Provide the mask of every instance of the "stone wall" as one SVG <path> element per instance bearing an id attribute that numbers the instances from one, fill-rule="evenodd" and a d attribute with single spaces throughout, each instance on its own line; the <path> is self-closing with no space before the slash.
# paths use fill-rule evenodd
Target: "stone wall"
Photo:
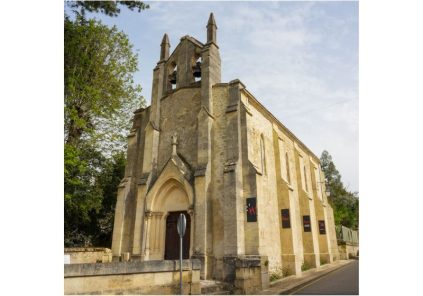
<path id="1" fill-rule="evenodd" d="M 224 184 L 223 175 L 225 160 L 225 147 L 226 140 L 225 136 L 226 124 L 226 110 L 228 103 L 228 84 L 222 84 L 213 86 L 213 114 L 215 118 L 213 125 L 212 135 L 213 139 L 212 158 L 212 177 L 211 184 L 210 205 L 212 229 L 212 237 L 210 245 L 210 251 L 214 256 L 214 260 L 213 264 L 214 274 L 216 278 L 223 278 L 224 235 L 224 217 L 223 213 L 225 205 L 224 200 Z"/>
<path id="2" fill-rule="evenodd" d="M 247 120 L 248 159 L 257 170 L 256 178 L 257 188 L 257 216 L 258 238 L 254 235 L 250 235 L 249 228 L 255 227 L 254 223 L 245 222 L 246 232 L 246 254 L 259 254 L 268 256 L 270 270 L 274 270 L 281 265 L 281 254 L 279 213 L 275 159 L 275 155 L 273 135 L 273 123 L 261 113 L 259 107 L 254 105 L 248 100 L 247 96 L 243 93 L 241 98 L 248 111 L 246 116 Z M 257 251 L 252 247 L 258 243 L 259 247 Z M 244 196 L 247 198 L 252 196 Z"/>
<path id="3" fill-rule="evenodd" d="M 269 262 L 267 256 L 240 256 L 236 261 L 235 266 L 236 266 L 234 286 L 235 286 L 235 294 L 254 294 L 269 287 Z"/>
<path id="4" fill-rule="evenodd" d="M 70 256 L 70 264 L 94 263 L 103 262 L 111 262 L 112 258 L 112 254 L 110 249 L 106 248 L 64 248 L 64 254 Z"/>
<path id="5" fill-rule="evenodd" d="M 337 258 L 337 246 L 333 230 L 333 213 L 324 193 L 324 176 L 319 164 L 319 159 L 251 95 L 247 90 L 243 89 L 241 97 L 241 101 L 246 111 L 247 125 L 247 141 L 245 145 L 248 156 L 248 161 L 254 169 L 256 180 L 252 182 L 248 178 L 244 184 L 244 196 L 248 185 L 255 183 L 257 187 L 257 201 L 258 223 L 245 223 L 245 254 L 258 254 L 268 256 L 270 271 L 282 270 L 288 274 L 300 274 L 302 268 L 306 269 L 330 262 Z M 281 209 L 289 209 L 290 227 L 283 229 L 281 225 Z M 308 215 L 310 219 L 311 231 L 306 233 L 303 228 L 303 215 Z M 319 221 L 324 221 L 325 233 L 319 231 Z M 253 226 L 259 229 L 253 231 Z"/>
<path id="6" fill-rule="evenodd" d="M 351 258 L 359 255 L 359 247 L 360 246 L 347 243 L 341 243 L 338 245 L 339 255 L 341 260 L 347 260 Z"/>
<path id="7" fill-rule="evenodd" d="M 200 93 L 200 87 L 194 88 L 179 89 L 161 100 L 160 136 L 158 151 L 158 171 L 160 172 L 170 157 L 172 148 L 171 142 L 171 138 L 176 132 L 178 139 L 178 146 L 177 151 L 192 168 L 197 167 L 197 115 L 200 109 L 200 104 L 201 100 Z"/>
<path id="8" fill-rule="evenodd" d="M 123 262 L 84 264 L 73 264 L 64 266 L 64 293 L 68 295 L 85 294 L 179 294 L 179 261 L 174 260 L 160 261 L 143 261 Z M 182 271 L 183 269 L 183 294 L 200 294 L 200 260 L 183 260 Z"/>

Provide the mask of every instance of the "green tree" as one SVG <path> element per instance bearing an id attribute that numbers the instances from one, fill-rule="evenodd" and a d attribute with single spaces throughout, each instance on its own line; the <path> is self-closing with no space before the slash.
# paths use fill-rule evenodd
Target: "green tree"
<path id="1" fill-rule="evenodd" d="M 90 246 L 94 245 L 110 247 L 117 187 L 124 174 L 126 137 L 130 127 L 130 119 L 134 110 L 145 105 L 145 101 L 141 96 L 141 87 L 134 82 L 133 75 L 137 70 L 138 56 L 133 52 L 133 48 L 126 35 L 115 27 L 110 28 L 95 19 L 86 20 L 83 11 L 72 20 L 65 14 L 64 25 L 64 99 L 65 105 L 64 134 L 64 214 L 65 246 Z M 134 8 L 142 6 L 113 2 L 109 3 L 87 2 L 78 1 L 73 7 L 94 12 L 100 12 L 115 16 L 119 13 L 118 4 Z"/>
<path id="2" fill-rule="evenodd" d="M 106 158 L 98 151 L 89 146 L 77 149 L 71 145 L 65 144 L 65 225 L 65 246 L 97 246 L 110 247 L 113 227 L 114 212 L 118 186 L 124 175 L 126 161 L 124 151 L 118 152 L 107 158 Z"/>
<path id="3" fill-rule="evenodd" d="M 330 193 L 329 201 L 334 209 L 334 217 L 336 225 L 343 225 L 354 229 L 358 229 L 359 223 L 359 200 L 358 193 L 348 191 L 344 186 L 341 180 L 341 176 L 334 163 L 331 156 L 327 151 L 323 151 L 320 159 L 322 170 L 324 173 Z"/>
<path id="4" fill-rule="evenodd" d="M 133 75 L 137 68 L 137 55 L 133 53 L 131 45 L 126 35 L 115 27 L 110 28 L 95 20 L 87 20 L 78 16 L 74 22 L 66 16 L 64 25 L 65 40 L 64 44 L 65 104 L 65 142 L 77 147 L 82 139 L 109 151 L 112 150 L 121 149 L 125 142 L 124 138 L 128 131 L 129 126 L 130 110 L 134 110 L 143 103 L 140 86 L 134 83 Z"/>
<path id="5" fill-rule="evenodd" d="M 89 229 L 93 212 L 98 213 L 101 209 L 103 197 L 103 190 L 96 181 L 105 159 L 100 152 L 87 145 L 82 145 L 78 148 L 72 145 L 65 144 L 64 155 L 64 226 L 65 246 L 86 246 L 91 244 L 93 239 Z"/>
<path id="6" fill-rule="evenodd" d="M 125 153 L 121 151 L 115 154 L 111 157 L 107 159 L 102 168 L 102 170 L 97 180 L 97 184 L 102 189 L 103 197 L 100 210 L 98 213 L 94 211 L 92 213 L 92 220 L 93 230 L 96 232 L 92 242 L 97 246 L 111 247 L 112 240 L 112 236 L 114 217 L 114 211 L 116 202 L 118 186 L 124 175 L 126 160 Z"/>

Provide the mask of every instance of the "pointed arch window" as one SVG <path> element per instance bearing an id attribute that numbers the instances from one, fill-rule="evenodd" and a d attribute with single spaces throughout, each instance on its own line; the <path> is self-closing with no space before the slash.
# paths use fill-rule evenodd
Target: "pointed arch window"
<path id="1" fill-rule="evenodd" d="M 299 156 L 300 166 L 299 166 L 301 178 L 302 189 L 307 192 L 308 192 L 307 183 L 306 167 L 305 166 L 303 157 L 301 155 Z"/>
<path id="2" fill-rule="evenodd" d="M 265 149 L 264 138 L 263 134 L 261 134 L 260 139 L 260 148 L 261 164 L 262 172 L 265 176 L 267 174 L 266 169 L 266 164 Z"/>
<path id="3" fill-rule="evenodd" d="M 289 161 L 288 154 L 286 151 L 285 155 L 286 167 L 287 180 L 288 184 L 291 184 L 290 172 Z"/>
<path id="4" fill-rule="evenodd" d="M 290 171 L 289 164 L 288 154 L 285 148 L 285 142 L 280 138 L 278 139 L 279 143 L 279 147 L 280 163 L 281 173 L 282 179 L 286 181 L 289 185 L 291 183 L 290 178 L 290 176 L 289 169 Z"/>
<path id="5" fill-rule="evenodd" d="M 303 168 L 304 172 L 304 178 L 305 188 L 304 188 L 307 193 L 308 191 L 308 187 L 306 168 L 304 164 Z"/>
<path id="6" fill-rule="evenodd" d="M 321 201 L 322 200 L 323 200 L 322 192 L 321 188 L 321 184 L 322 182 L 320 180 L 320 172 L 319 167 L 314 167 L 314 172 L 316 185 L 317 195 Z"/>

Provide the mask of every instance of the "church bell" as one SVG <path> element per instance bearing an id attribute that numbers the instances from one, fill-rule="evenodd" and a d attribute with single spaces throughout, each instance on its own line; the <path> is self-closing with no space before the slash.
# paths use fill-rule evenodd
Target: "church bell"
<path id="1" fill-rule="evenodd" d="M 176 77 L 177 73 L 175 69 L 172 74 L 169 75 L 170 83 L 172 84 L 176 84 Z"/>
<path id="2" fill-rule="evenodd" d="M 195 66 L 193 66 L 193 76 L 196 78 L 200 78 L 201 76 L 201 62 L 197 62 Z"/>

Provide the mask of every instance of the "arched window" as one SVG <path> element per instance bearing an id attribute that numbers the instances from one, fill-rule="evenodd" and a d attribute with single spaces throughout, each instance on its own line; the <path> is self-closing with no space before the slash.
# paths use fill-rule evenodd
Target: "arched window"
<path id="1" fill-rule="evenodd" d="M 307 177 L 306 166 L 302 155 L 299 155 L 299 159 L 300 163 L 299 162 L 299 167 L 301 178 L 302 189 L 306 192 L 308 192 L 308 186 Z"/>
<path id="2" fill-rule="evenodd" d="M 316 185 L 317 195 L 321 201 L 323 199 L 322 194 L 321 186 L 322 182 L 320 181 L 321 177 L 320 176 L 320 172 L 319 167 L 314 167 L 314 172 Z"/>
<path id="3" fill-rule="evenodd" d="M 307 167 L 303 166 L 304 174 L 305 189 L 306 192 L 308 192 L 308 184 L 307 179 L 306 168 Z"/>
<path id="4" fill-rule="evenodd" d="M 260 139 L 260 147 L 261 163 L 262 173 L 265 174 L 266 174 L 266 166 L 265 151 L 264 138 L 263 134 L 261 134 Z"/>
<path id="5" fill-rule="evenodd" d="M 286 167 L 287 180 L 289 184 L 291 183 L 290 176 L 290 170 L 289 163 L 288 154 L 286 151 L 285 155 Z"/>

